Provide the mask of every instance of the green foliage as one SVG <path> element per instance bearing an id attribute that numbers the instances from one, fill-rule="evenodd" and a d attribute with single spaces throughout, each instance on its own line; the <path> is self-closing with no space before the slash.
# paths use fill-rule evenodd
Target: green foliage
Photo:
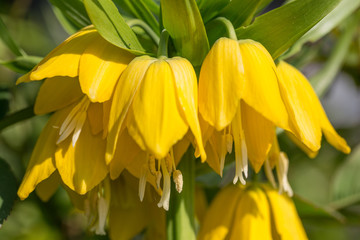
<path id="1" fill-rule="evenodd" d="M 341 23 L 357 9 L 360 7 L 360 0 L 342 0 L 335 8 L 318 23 L 305 34 L 290 48 L 288 52 L 286 52 L 282 58 L 286 58 L 291 56 L 300 51 L 301 47 L 307 42 L 314 42 L 318 40 L 325 35 L 330 32 L 330 31 Z"/>
<path id="2" fill-rule="evenodd" d="M 160 34 L 160 29 L 158 21 L 156 19 L 146 3 L 144 2 L 148 2 L 150 1 L 139 0 L 135 1 L 129 0 L 115 0 L 115 4 L 116 3 L 123 7 L 135 17 L 135 18 L 140 19 L 147 23 L 159 36 Z"/>
<path id="3" fill-rule="evenodd" d="M 56 15 L 61 23 L 65 26 L 66 26 L 65 29 L 71 31 L 80 29 L 91 24 L 90 20 L 86 12 L 83 2 L 80 0 L 50 0 L 55 9 L 54 10 Z"/>
<path id="4" fill-rule="evenodd" d="M 8 61 L 0 61 L 0 64 L 10 69 L 15 72 L 23 74 L 28 72 L 32 69 L 40 62 L 42 58 L 41 57 L 33 56 L 19 56 L 12 60 Z"/>
<path id="5" fill-rule="evenodd" d="M 360 167 L 360 145 L 358 145 L 353 151 L 349 157 L 347 157 L 338 169 L 334 177 L 332 187 L 332 197 L 333 201 L 330 205 L 334 207 L 339 208 L 345 207 L 360 201 L 360 173 L 359 175 Z"/>
<path id="6" fill-rule="evenodd" d="M 85 7 L 92 22 L 95 26 L 99 32 L 101 36 L 111 43 L 123 49 L 129 50 L 135 54 L 144 54 L 145 51 L 139 42 L 135 34 L 127 24 L 123 18 L 118 11 L 114 3 L 110 0 L 84 0 Z"/>
<path id="7" fill-rule="evenodd" d="M 201 0 L 199 1 L 198 2 L 198 6 L 202 16 L 203 20 L 205 23 L 209 21 L 211 19 L 219 14 L 221 10 L 227 6 L 231 1 L 229 0 Z"/>
<path id="8" fill-rule="evenodd" d="M 340 0 L 319 0 L 315 1 L 309 0 L 294 0 L 287 4 L 258 17 L 255 19 L 254 23 L 247 27 L 241 27 L 236 30 L 239 39 L 252 39 L 263 44 L 273 57 L 275 59 L 279 57 L 284 52 L 310 29 L 336 7 Z"/>
<path id="9" fill-rule="evenodd" d="M 202 62 L 209 50 L 209 45 L 204 25 L 198 8 L 196 4 L 195 0 L 161 0 L 162 16 L 163 24 L 169 33 L 174 42 L 176 48 L 180 55 L 188 59 L 194 66 L 199 66 Z"/>
<path id="10" fill-rule="evenodd" d="M 11 170 L 9 166 L 4 160 L 0 158 L 0 224 L 3 224 L 3 221 L 7 218 L 11 211 L 16 198 L 17 198 L 17 194 L 16 196 L 18 186 L 17 185 L 17 181 Z"/>
<path id="11" fill-rule="evenodd" d="M 259 7 L 270 2 L 267 0 L 233 0 L 223 10 L 220 14 L 220 15 L 229 19 L 233 24 L 235 28 L 237 28 L 241 26 L 249 24 Z"/>
<path id="12" fill-rule="evenodd" d="M 0 38 L 13 53 L 17 56 L 21 56 L 25 55 L 24 51 L 14 42 L 7 29 L 3 21 L 0 16 Z"/>

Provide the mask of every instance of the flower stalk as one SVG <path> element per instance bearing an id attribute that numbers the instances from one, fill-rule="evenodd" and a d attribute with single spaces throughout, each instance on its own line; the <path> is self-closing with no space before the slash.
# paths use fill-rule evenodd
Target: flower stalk
<path id="1" fill-rule="evenodd" d="M 184 155 L 177 168 L 182 172 L 184 181 L 183 185 L 183 189 L 181 193 L 177 194 L 171 194 L 171 203 L 169 211 L 167 213 L 167 240 L 177 240 L 182 239 L 195 240 L 196 238 L 194 214 L 195 196 L 195 164 L 194 151 L 192 147 L 190 147 Z M 172 192 L 175 192 L 175 186 L 173 183 L 172 188 Z"/>

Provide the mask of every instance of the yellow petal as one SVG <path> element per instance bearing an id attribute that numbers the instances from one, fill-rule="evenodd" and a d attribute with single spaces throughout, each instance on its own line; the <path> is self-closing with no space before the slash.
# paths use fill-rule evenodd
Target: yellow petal
<path id="1" fill-rule="evenodd" d="M 210 139 L 208 143 L 206 145 L 205 150 L 207 154 L 207 158 L 206 161 L 211 168 L 219 175 L 223 175 L 222 174 L 220 167 L 220 159 L 216 150 L 216 147 L 214 146 L 213 139 Z"/>
<path id="2" fill-rule="evenodd" d="M 106 163 L 111 165 L 109 166 L 110 170 L 110 175 L 111 179 L 116 179 L 121 173 L 134 159 L 141 151 L 141 149 L 137 146 L 136 142 L 132 139 L 127 130 L 124 130 L 120 136 L 117 145 L 114 157 L 111 161 Z"/>
<path id="3" fill-rule="evenodd" d="M 97 135 L 98 134 L 102 131 L 104 126 L 103 121 L 103 104 L 99 103 L 90 103 L 90 104 L 87 111 L 87 116 L 89 121 L 91 132 L 93 135 Z"/>
<path id="4" fill-rule="evenodd" d="M 243 126 L 248 155 L 255 172 L 259 172 L 260 169 L 267 157 L 275 137 L 275 127 L 272 122 L 271 122 L 265 118 L 251 107 L 242 101 L 241 103 L 242 119 Z"/>
<path id="5" fill-rule="evenodd" d="M 219 131 L 230 124 L 236 112 L 244 85 L 244 70 L 242 61 L 246 59 L 241 57 L 239 46 L 237 42 L 233 40 L 225 38 L 220 38 L 213 46 L 204 61 L 201 70 L 199 80 L 199 110 L 203 118 Z"/>
<path id="6" fill-rule="evenodd" d="M 347 144 L 345 140 L 340 136 L 337 133 L 327 118 L 325 113 L 323 110 L 322 115 L 322 126 L 323 132 L 327 141 L 334 147 L 340 151 L 345 152 L 343 153 L 349 154 L 351 151 L 350 147 Z"/>
<path id="7" fill-rule="evenodd" d="M 273 169 L 278 162 L 279 161 L 280 153 L 280 149 L 279 144 L 277 138 L 278 137 L 275 137 L 268 156 L 269 162 L 271 169 Z"/>
<path id="8" fill-rule="evenodd" d="M 50 78 L 56 76 L 63 76 L 74 77 L 78 76 L 79 63 L 80 57 L 89 43 L 94 40 L 94 37 L 99 35 L 96 30 L 91 28 L 79 32 L 70 37 L 61 44 L 45 57 L 32 72 L 30 75 L 30 81 L 41 80 L 45 78 Z"/>
<path id="9" fill-rule="evenodd" d="M 234 212 L 238 205 L 243 192 L 242 189 L 234 185 L 232 185 L 225 188 L 219 192 L 211 204 L 204 218 L 204 220 L 199 233 L 198 240 L 214 240 L 229 239 L 228 236 L 234 217 Z M 236 239 L 242 239 L 241 237 Z M 243 239 L 249 239 L 248 237 Z"/>
<path id="10" fill-rule="evenodd" d="M 42 131 L 38 139 L 34 149 L 26 171 L 25 175 L 21 184 L 18 191 L 18 195 L 21 199 L 25 199 L 35 188 L 40 182 L 49 177 L 56 170 L 55 163 L 54 154 L 56 150 L 56 142 L 59 136 L 58 134 L 59 128 L 71 109 L 71 107 L 69 107 L 52 115 L 48 122 Z"/>
<path id="11" fill-rule="evenodd" d="M 314 101 L 318 101 L 317 98 L 313 99 L 313 89 L 304 76 L 296 69 L 290 65 L 282 61 L 281 61 L 277 67 L 279 75 L 279 84 L 282 96 L 288 111 L 291 120 L 295 126 L 296 132 L 294 133 L 311 151 L 315 152 L 319 150 L 321 146 L 321 138 L 322 136 L 319 116 L 319 112 L 315 111 L 314 105 Z"/>
<path id="12" fill-rule="evenodd" d="M 272 240 L 272 234 L 270 212 L 269 204 L 266 195 L 260 188 L 251 189 L 245 190 L 237 204 L 237 207 L 233 214 L 234 218 L 233 224 L 231 226 L 231 230 L 229 234 L 227 239 L 251 239 Z M 293 239 L 291 238 L 283 238 L 286 239 Z"/>
<path id="13" fill-rule="evenodd" d="M 206 158 L 206 154 L 203 146 L 203 142 L 199 123 L 198 114 L 198 105 L 197 107 L 198 99 L 197 78 L 194 70 L 190 62 L 183 58 L 176 57 L 167 60 L 173 72 L 174 76 L 176 91 L 181 108 L 185 117 L 186 121 L 195 137 L 197 145 L 199 149 L 203 162 Z"/>
<path id="14" fill-rule="evenodd" d="M 63 184 L 62 186 L 66 191 L 68 195 L 73 206 L 79 210 L 84 211 L 86 211 L 84 210 L 90 206 L 86 206 L 86 201 L 88 197 L 88 194 L 82 195 L 81 195 L 74 191 L 70 189 L 70 188 Z"/>
<path id="15" fill-rule="evenodd" d="M 349 154 L 350 149 L 345 140 L 337 134 L 329 121 L 323 108 L 316 94 L 311 85 L 303 75 L 295 68 L 284 62 L 280 62 L 278 68 L 281 74 L 280 83 L 282 83 L 281 88 L 284 91 L 283 96 L 289 106 L 295 114 L 294 122 L 298 125 L 298 132 L 294 134 L 313 152 L 315 152 L 320 148 L 321 140 L 321 133 L 318 132 L 322 130 L 329 143 L 339 150 Z"/>
<path id="16" fill-rule="evenodd" d="M 36 193 L 42 201 L 47 202 L 53 195 L 56 191 L 60 185 L 61 181 L 61 179 L 58 172 L 56 171 L 52 173 L 50 177 L 39 183 L 35 189 Z"/>
<path id="17" fill-rule="evenodd" d="M 272 189 L 268 188 L 267 189 L 266 193 L 270 202 L 270 205 L 272 209 L 273 218 L 277 231 L 282 239 L 304 240 L 308 239 L 294 205 L 290 198 L 284 195 L 281 195 L 276 191 Z"/>
<path id="18" fill-rule="evenodd" d="M 128 112 L 129 108 L 145 74 L 150 64 L 155 60 L 149 57 L 139 57 L 134 59 L 123 73 L 120 78 L 115 90 L 113 98 L 109 117 L 108 130 L 107 144 L 106 149 L 106 161 L 110 162 L 113 157 L 117 143 L 119 134 L 126 116 Z"/>
<path id="19" fill-rule="evenodd" d="M 80 194 L 85 194 L 102 181 L 108 172 L 105 162 L 104 156 L 105 154 L 105 140 L 102 139 L 100 135 L 94 136 L 92 135 L 88 121 L 86 121 L 83 127 L 79 137 L 74 147 L 72 143 L 72 139 L 70 137 L 60 143 L 55 154 L 55 159 L 56 165 L 63 182 L 71 189 Z"/>
<path id="20" fill-rule="evenodd" d="M 286 135 L 303 151 L 307 154 L 309 158 L 315 158 L 317 156 L 318 152 L 319 151 L 315 151 L 315 152 L 310 149 L 293 134 L 289 132 L 286 131 Z"/>
<path id="21" fill-rule="evenodd" d="M 165 60 L 158 60 L 151 64 L 147 71 L 140 87 L 134 99 L 131 109 L 133 117 L 128 123 L 129 133 L 143 150 L 149 152 L 159 159 L 164 158 L 168 153 L 171 147 L 184 136 L 188 129 L 187 125 L 184 121 L 178 108 L 174 83 L 173 74 L 169 65 Z"/>
<path id="22" fill-rule="evenodd" d="M 63 108 L 80 99 L 84 95 L 81 91 L 79 83 L 77 78 L 63 77 L 54 77 L 46 79 L 40 88 L 37 96 L 35 104 L 34 109 L 35 114 L 40 115 L 55 111 Z"/>
<path id="23" fill-rule="evenodd" d="M 243 61 L 245 73 L 245 86 L 242 99 L 250 106 L 269 120 L 272 121 L 275 125 L 287 130 L 291 131 L 287 112 L 281 97 L 278 84 L 278 78 L 276 72 L 276 67 L 270 55 L 267 51 L 261 44 L 251 40 L 241 40 L 239 43 L 240 50 Z"/>
<path id="24" fill-rule="evenodd" d="M 79 70 L 79 79 L 82 91 L 86 94 L 92 102 L 103 102 L 109 100 L 112 94 L 120 76 L 126 67 L 134 57 L 132 54 L 109 43 L 100 36 L 98 34 L 94 39 L 87 47 L 81 56 Z"/>

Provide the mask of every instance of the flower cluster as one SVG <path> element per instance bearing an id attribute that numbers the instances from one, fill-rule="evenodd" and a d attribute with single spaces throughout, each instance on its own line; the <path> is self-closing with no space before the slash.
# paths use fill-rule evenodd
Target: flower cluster
<path id="1" fill-rule="evenodd" d="M 291 195 L 292 191 L 287 179 L 288 159 L 280 150 L 277 142 L 276 127 L 284 129 L 293 140 L 312 157 L 320 150 L 322 132 L 334 147 L 346 153 L 350 150 L 345 141 L 335 132 L 310 84 L 299 71 L 285 62 L 281 62 L 276 66 L 271 56 L 260 43 L 250 40 L 236 40 L 221 38 L 217 40 L 203 62 L 198 79 L 192 64 L 187 59 L 180 57 L 165 57 L 136 56 L 109 43 L 101 37 L 95 28 L 90 26 L 73 35 L 53 51 L 29 73 L 19 79 L 19 83 L 46 79 L 39 91 L 34 110 L 37 115 L 54 112 L 38 139 L 18 194 L 21 199 L 25 199 L 36 188 L 39 194 L 45 199 L 51 195 L 58 184 L 64 185 L 70 195 L 85 199 L 79 207 L 86 210 L 96 232 L 103 233 L 107 212 L 112 223 L 125 224 L 121 216 L 123 197 L 119 192 L 124 191 L 133 196 L 126 183 L 129 174 L 138 178 L 138 194 L 141 201 L 150 202 L 154 198 L 158 200 L 158 206 L 168 210 L 172 177 L 178 192 L 182 192 L 183 176 L 176 166 L 190 144 L 196 149 L 195 155 L 208 163 L 218 174 L 222 175 L 226 154 L 235 151 L 236 170 L 233 182 L 245 184 L 248 173 L 248 159 L 257 173 L 265 163 L 265 170 L 270 181 L 274 182 L 271 169 L 277 167 L 279 189 Z M 268 197 L 272 205 L 288 200 L 275 194 L 273 190 L 241 190 L 237 187 L 231 187 L 243 195 L 242 200 L 250 206 L 251 195 L 262 200 L 255 205 L 266 210 L 261 221 L 270 222 Z M 146 216 L 140 228 L 153 223 Z M 146 185 L 152 186 L 149 190 L 153 197 L 146 197 Z M 244 208 L 239 206 L 239 215 L 245 216 Z M 136 213 L 140 208 L 136 203 L 132 209 Z M 123 215 L 132 214 L 123 209 Z M 133 229 L 134 234 L 142 229 Z M 226 234 L 232 234 L 227 227 Z"/>

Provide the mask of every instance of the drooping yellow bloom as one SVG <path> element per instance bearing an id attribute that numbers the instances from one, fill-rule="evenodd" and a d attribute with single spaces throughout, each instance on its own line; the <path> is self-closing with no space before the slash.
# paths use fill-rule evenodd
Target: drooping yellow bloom
<path id="1" fill-rule="evenodd" d="M 19 79 L 17 83 L 40 80 L 59 76 L 78 77 L 82 92 L 87 95 L 92 102 L 104 102 L 110 99 L 116 84 L 121 74 L 127 66 L 130 61 L 134 58 L 134 55 L 126 51 L 111 44 L 102 38 L 94 27 L 89 26 L 71 36 L 67 39 L 50 53 L 30 72 Z"/>
<path id="2" fill-rule="evenodd" d="M 280 94 L 275 65 L 270 55 L 261 44 L 250 40 L 237 41 L 221 37 L 214 45 L 205 59 L 201 69 L 199 83 L 199 111 L 204 120 L 202 126 L 204 141 L 208 141 L 206 147 L 208 151 L 208 163 L 221 175 L 226 153 L 232 151 L 232 146 L 234 141 L 236 164 L 236 175 L 233 182 L 240 181 L 245 184 L 243 173 L 247 177 L 247 157 L 257 173 L 267 157 L 275 137 L 275 125 L 291 132 L 287 111 Z"/>
<path id="3" fill-rule="evenodd" d="M 299 143 L 310 156 L 315 156 L 318 150 L 320 149 L 322 133 L 324 134 L 328 142 L 337 149 L 345 153 L 349 153 L 350 149 L 345 140 L 338 135 L 329 121 L 323 108 L 312 87 L 304 75 L 294 67 L 282 61 L 277 66 L 279 78 L 279 84 L 282 97 L 290 115 L 294 129 L 293 133 L 301 142 L 296 141 L 294 142 Z"/>
<path id="4" fill-rule="evenodd" d="M 67 39 L 47 56 L 30 72 L 19 79 L 17 83 L 46 79 L 39 91 L 34 108 L 35 114 L 43 114 L 54 112 L 41 134 L 35 147 L 22 183 L 18 191 L 19 198 L 24 199 L 29 195 L 41 181 L 50 177 L 56 170 L 59 174 L 63 182 L 66 186 L 80 194 L 85 194 L 96 186 L 104 179 L 108 172 L 108 167 L 105 162 L 105 156 L 107 128 L 110 108 L 110 100 L 120 75 L 134 56 L 126 51 L 116 47 L 104 40 L 93 27 L 87 27 Z"/>
<path id="5" fill-rule="evenodd" d="M 147 172 L 156 177 L 156 184 L 159 188 L 161 179 L 163 176 L 163 193 L 159 205 L 167 209 L 170 193 L 170 177 L 172 173 L 179 191 L 182 186 L 182 175 L 176 168 L 176 164 L 174 159 L 173 146 L 183 138 L 190 128 L 203 159 L 207 158 L 203 148 L 197 110 L 197 82 L 195 73 L 191 64 L 185 59 L 178 57 L 168 59 L 164 57 L 157 59 L 145 56 L 135 58 L 121 75 L 113 96 L 109 118 L 109 122 L 106 152 L 106 160 L 110 167 L 111 177 L 116 177 L 121 170 L 117 168 L 127 167 L 131 162 L 143 160 L 143 167 L 139 167 L 138 172 L 142 171 L 140 175 L 140 199 L 144 194 Z M 127 145 L 118 143 L 126 143 L 131 145 L 128 151 L 118 152 L 122 145 Z"/>
<path id="6" fill-rule="evenodd" d="M 40 89 L 37 100 L 34 108 L 45 113 L 56 110 L 44 128 L 37 142 L 33 152 L 21 185 L 18 191 L 18 195 L 22 199 L 26 198 L 35 188 L 40 182 L 46 179 L 57 170 L 60 175 L 63 182 L 71 189 L 83 195 L 97 185 L 108 174 L 108 169 L 105 163 L 105 148 L 106 142 L 102 137 L 102 130 L 103 126 L 96 123 L 102 122 L 103 114 L 101 110 L 103 104 L 101 104 L 100 109 L 96 114 L 92 113 L 99 103 L 91 103 L 86 95 L 82 94 L 78 86 L 78 90 L 74 89 L 65 91 L 61 103 L 57 98 L 45 97 L 50 89 L 59 83 L 66 82 L 73 82 L 74 86 L 79 83 L 76 78 L 59 77 L 55 78 L 47 79 Z M 77 101 L 71 104 L 73 96 L 66 96 L 66 91 L 78 91 Z M 66 101 L 68 105 L 58 110 L 58 107 L 62 107 Z"/>
<path id="7" fill-rule="evenodd" d="M 277 239 L 307 239 L 307 237 L 297 213 L 294 205 L 290 198 L 285 195 L 281 195 L 275 190 L 265 185 L 259 185 L 239 186 L 233 185 L 227 187 L 220 191 L 210 206 L 200 230 L 198 239 L 203 240 L 240 239 L 247 239 L 251 240 L 256 239 L 268 240 Z"/>

